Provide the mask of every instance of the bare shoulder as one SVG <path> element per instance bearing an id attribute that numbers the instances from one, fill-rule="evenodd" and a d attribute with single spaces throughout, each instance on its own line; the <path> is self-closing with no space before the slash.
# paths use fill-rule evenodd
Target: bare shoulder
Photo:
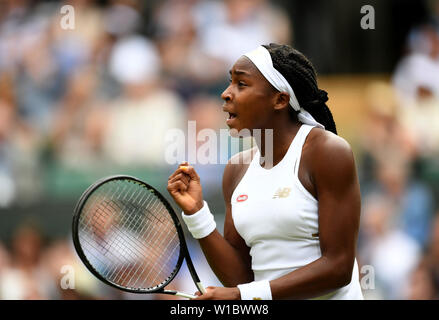
<path id="1" fill-rule="evenodd" d="M 318 128 L 314 128 L 309 134 L 309 135 L 304 146 L 303 152 L 307 154 L 308 158 L 314 159 L 317 161 L 319 160 L 325 162 L 329 161 L 338 160 L 344 161 L 353 159 L 352 149 L 349 143 L 343 138 L 329 131 L 323 130 Z"/>
<path id="2" fill-rule="evenodd" d="M 310 132 L 303 149 L 302 159 L 304 160 L 309 171 L 315 179 L 317 175 L 322 178 L 331 179 L 340 181 L 344 179 L 352 179 L 356 174 L 355 161 L 351 146 L 345 139 L 331 132 L 316 128 Z"/>
<path id="3" fill-rule="evenodd" d="M 238 153 L 231 157 L 225 167 L 223 177 L 223 191 L 225 199 L 230 199 L 231 196 L 234 190 L 244 175 L 255 154 L 257 150 L 257 146 Z"/>

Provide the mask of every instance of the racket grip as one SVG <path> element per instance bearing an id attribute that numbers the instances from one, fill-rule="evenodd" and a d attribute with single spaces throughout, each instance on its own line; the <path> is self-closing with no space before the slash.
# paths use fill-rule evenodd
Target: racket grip
<path id="1" fill-rule="evenodd" d="M 197 282 L 196 285 L 199 290 L 201 293 L 201 294 L 205 294 L 206 292 L 206 291 L 202 283 L 201 282 Z"/>
<path id="2" fill-rule="evenodd" d="M 189 299 L 194 299 L 197 297 L 194 295 L 181 292 L 176 292 L 175 295 L 181 297 Z"/>

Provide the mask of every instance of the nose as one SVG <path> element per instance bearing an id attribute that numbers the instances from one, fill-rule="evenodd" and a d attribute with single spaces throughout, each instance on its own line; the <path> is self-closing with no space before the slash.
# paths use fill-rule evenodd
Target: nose
<path id="1" fill-rule="evenodd" d="M 223 92 L 221 95 L 221 98 L 227 103 L 231 101 L 232 100 L 231 89 L 230 91 L 230 86 L 228 86 Z"/>

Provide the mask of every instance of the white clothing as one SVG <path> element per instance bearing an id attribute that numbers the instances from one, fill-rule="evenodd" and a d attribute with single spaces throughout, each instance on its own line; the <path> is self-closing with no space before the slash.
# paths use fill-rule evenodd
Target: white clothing
<path id="1" fill-rule="evenodd" d="M 321 253 L 318 234 L 318 202 L 304 187 L 298 178 L 298 174 L 302 150 L 305 140 L 313 126 L 302 125 L 283 159 L 275 166 L 268 170 L 260 167 L 260 153 L 257 151 L 244 176 L 234 191 L 231 200 L 233 221 L 237 231 L 245 241 L 250 250 L 255 281 L 276 279 L 316 260 L 321 257 Z M 355 260 L 351 283 L 321 298 L 328 299 L 363 299 L 359 279 L 358 265 Z"/>
<path id="2" fill-rule="evenodd" d="M 430 90 L 434 97 L 437 99 L 439 98 L 439 61 L 434 59 L 427 55 L 415 53 L 408 56 L 401 60 L 398 64 L 392 80 L 394 86 L 400 99 L 400 104 L 404 106 L 409 106 L 417 101 L 417 92 L 420 86 Z"/>

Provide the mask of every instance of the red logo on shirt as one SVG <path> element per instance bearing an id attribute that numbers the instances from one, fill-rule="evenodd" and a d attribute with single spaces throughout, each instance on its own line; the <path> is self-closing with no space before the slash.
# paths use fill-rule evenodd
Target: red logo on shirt
<path id="1" fill-rule="evenodd" d="M 239 195 L 237 198 L 237 202 L 242 202 L 247 200 L 248 198 L 249 197 L 245 194 L 241 194 L 243 195 Z"/>

